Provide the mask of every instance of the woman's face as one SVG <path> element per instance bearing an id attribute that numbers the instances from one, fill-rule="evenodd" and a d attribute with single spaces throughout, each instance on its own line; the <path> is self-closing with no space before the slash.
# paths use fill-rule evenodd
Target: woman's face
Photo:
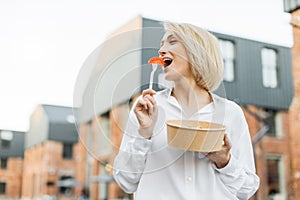
<path id="1" fill-rule="evenodd" d="M 181 41 L 176 36 L 176 35 L 170 32 L 166 32 L 162 39 L 161 44 L 159 51 L 159 55 L 164 59 L 165 63 L 164 69 L 165 77 L 166 80 L 173 81 L 175 82 L 181 80 L 182 78 L 186 78 L 188 79 L 193 78 L 188 60 L 186 50 Z"/>

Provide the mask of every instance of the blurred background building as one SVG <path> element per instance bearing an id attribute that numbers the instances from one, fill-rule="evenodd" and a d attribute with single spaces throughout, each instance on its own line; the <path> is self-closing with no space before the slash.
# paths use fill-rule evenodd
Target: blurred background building
<path id="1" fill-rule="evenodd" d="M 0 199 L 8 197 L 14 198 L 18 198 L 21 196 L 22 180 L 22 170 L 24 154 L 24 138 L 26 134 L 24 132 L 20 132 L 8 130 L 0 130 Z"/>
<path id="2" fill-rule="evenodd" d="M 25 154 L 23 164 L 23 171 L 22 175 L 23 179 L 22 190 L 22 198 L 27 199 L 33 199 L 42 197 L 46 195 L 56 197 L 63 199 L 64 197 L 68 199 L 71 196 L 78 195 L 80 191 L 84 186 L 84 180 L 81 180 L 78 173 L 82 173 L 76 164 L 83 161 L 81 156 L 76 154 L 75 153 L 78 141 L 78 136 L 75 124 L 75 120 L 72 108 L 59 106 L 47 105 L 38 105 L 32 114 L 30 121 L 30 128 L 25 137 Z M 76 176 L 79 181 L 74 180 Z"/>
<path id="3" fill-rule="evenodd" d="M 285 0 L 285 11 L 291 13 L 292 16 L 291 23 L 293 30 L 294 45 L 292 49 L 292 64 L 293 68 L 294 88 L 294 96 L 293 101 L 289 109 L 289 118 L 288 129 L 290 134 L 289 139 L 290 144 L 289 144 L 292 156 L 292 161 L 290 167 L 292 172 L 288 175 L 291 180 L 291 185 L 287 185 L 294 191 L 295 191 L 294 196 L 295 199 L 300 199 L 300 139 L 299 135 L 300 131 L 300 0 Z"/>
<path id="4" fill-rule="evenodd" d="M 224 88 L 220 88 L 216 91 L 219 95 L 224 96 L 238 103 L 243 109 L 248 122 L 255 152 L 258 175 L 261 179 L 261 187 L 253 199 L 299 199 L 298 188 L 297 168 L 299 156 L 293 147 L 298 144 L 295 133 L 299 128 L 291 125 L 299 122 L 290 120 L 293 113 L 299 115 L 299 109 L 295 109 L 294 84 L 293 63 L 295 58 L 291 48 L 270 44 L 218 33 L 212 32 L 220 41 L 225 65 Z M 105 44 L 99 52 L 97 62 L 83 96 L 82 105 L 79 112 L 79 121 L 82 130 L 81 134 L 85 134 L 91 131 L 93 135 L 101 135 L 106 142 L 111 144 L 113 148 L 98 149 L 97 151 L 91 151 L 94 156 L 94 160 L 90 165 L 95 175 L 102 176 L 110 171 L 106 166 L 111 166 L 118 149 L 126 119 L 132 101 L 144 89 L 148 88 L 150 67 L 147 63 L 148 59 L 157 53 L 159 43 L 163 33 L 161 22 L 141 17 L 137 17 L 114 33 L 109 39 L 110 44 L 116 44 L 111 53 Z M 96 199 L 105 193 L 104 197 L 111 199 L 121 197 L 122 193 L 116 192 L 114 183 L 109 183 L 105 190 L 101 189 L 101 182 L 95 182 L 93 188 L 100 188 L 90 190 L 92 199 Z M 157 71 L 154 89 L 160 91 L 166 84 L 163 80 L 161 71 Z M 113 63 L 105 63 L 101 56 L 115 58 Z M 131 73 L 127 75 L 119 76 L 119 70 L 125 70 Z M 113 79 L 105 78 L 107 71 L 114 75 Z M 102 125 L 106 121 L 110 121 L 110 126 Z M 135 65 L 142 66 L 141 68 L 129 68 Z M 114 127 L 118 125 L 118 132 Z M 96 145 L 101 143 L 101 138 Z M 130 41 L 125 43 L 120 41 Z M 106 54 L 101 54 L 102 50 Z M 295 84 L 295 88 L 300 87 Z"/>
<path id="5" fill-rule="evenodd" d="M 139 16 L 113 32 L 105 43 L 88 58 L 93 69 L 83 95 L 79 97 L 82 104 L 79 108 L 74 110 L 68 107 L 49 105 L 38 105 L 32 115 L 30 121 L 30 127 L 27 133 L 5 130 L 0 130 L 0 165 L 0 199 L 16 198 L 31 199 L 52 196 L 61 199 L 74 199 L 81 195 L 83 191 L 92 199 L 128 199 L 132 196 L 124 193 L 113 180 L 112 173 L 113 161 L 118 151 L 129 111 L 136 97 L 148 86 L 151 69 L 147 62 L 150 57 L 156 55 L 163 32 L 161 22 Z M 225 65 L 224 84 L 215 92 L 236 102 L 243 108 L 249 127 L 253 143 L 258 176 L 262 179 L 259 190 L 252 199 L 262 200 L 271 199 L 286 199 L 295 200 L 300 199 L 300 140 L 298 136 L 300 129 L 300 1 L 294 0 L 285 0 L 285 11 L 291 13 L 294 36 L 294 44 L 293 48 L 261 42 L 215 32 L 211 32 L 219 39 Z M 163 78 L 162 69 L 156 71 L 154 89 L 161 90 L 169 85 Z"/>

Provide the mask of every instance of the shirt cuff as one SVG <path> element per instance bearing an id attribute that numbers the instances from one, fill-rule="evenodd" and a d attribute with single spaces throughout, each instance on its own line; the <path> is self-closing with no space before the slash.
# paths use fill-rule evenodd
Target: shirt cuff
<path id="1" fill-rule="evenodd" d="M 221 168 L 217 168 L 215 164 L 213 164 L 213 166 L 215 169 L 217 171 L 223 174 L 233 174 L 237 172 L 239 168 L 238 162 L 237 161 L 235 157 L 231 154 L 231 155 L 230 159 L 228 163 L 225 167 Z"/>
<path id="2" fill-rule="evenodd" d="M 135 152 L 143 153 L 144 154 L 148 153 L 148 151 L 149 151 L 151 147 L 152 141 L 141 136 L 138 136 L 134 139 L 133 144 L 133 148 Z"/>

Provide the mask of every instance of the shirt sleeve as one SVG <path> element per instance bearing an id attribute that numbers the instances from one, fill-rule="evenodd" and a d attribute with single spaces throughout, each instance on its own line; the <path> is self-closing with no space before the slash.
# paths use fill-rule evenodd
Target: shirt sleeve
<path id="1" fill-rule="evenodd" d="M 229 191 L 235 195 L 238 199 L 244 200 L 249 199 L 257 190 L 260 182 L 259 178 L 256 174 L 253 151 L 252 145 L 247 123 L 242 112 L 241 114 L 240 112 L 238 121 L 234 121 L 239 123 L 234 123 L 239 125 L 237 125 L 231 129 L 231 144 L 232 142 L 231 157 L 229 163 L 223 168 L 219 169 L 213 164 L 220 178 Z"/>
<path id="2" fill-rule="evenodd" d="M 119 152 L 114 161 L 114 167 L 113 171 L 114 179 L 123 190 L 128 193 L 132 193 L 136 191 L 139 181 L 144 170 L 147 157 L 147 153 L 148 153 L 151 147 L 151 140 L 146 139 L 139 135 L 138 130 L 138 122 L 134 113 L 131 110 L 129 117 L 126 128 L 123 135 L 121 146 Z"/>

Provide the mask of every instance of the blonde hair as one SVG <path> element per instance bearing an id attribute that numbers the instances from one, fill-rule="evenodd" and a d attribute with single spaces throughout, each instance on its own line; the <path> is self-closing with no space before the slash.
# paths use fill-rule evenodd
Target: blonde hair
<path id="1" fill-rule="evenodd" d="M 175 34 L 178 38 L 183 44 L 187 50 L 188 60 L 191 66 L 191 70 L 197 85 L 209 91 L 217 89 L 223 79 L 223 73 L 224 69 L 223 64 L 223 60 L 219 45 L 218 39 L 210 33 L 203 29 L 190 24 L 182 23 L 165 22 L 164 25 L 165 31 Z"/>

